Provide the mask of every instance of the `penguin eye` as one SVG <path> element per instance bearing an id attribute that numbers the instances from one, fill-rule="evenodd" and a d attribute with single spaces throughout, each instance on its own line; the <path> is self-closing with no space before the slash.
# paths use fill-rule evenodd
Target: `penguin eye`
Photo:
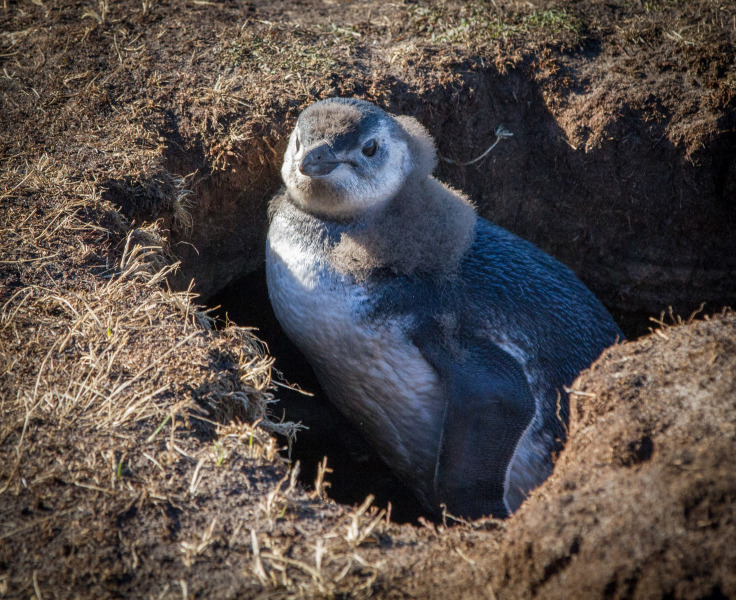
<path id="1" fill-rule="evenodd" d="M 363 146 L 362 152 L 365 156 L 370 157 L 372 157 L 375 153 L 377 148 L 377 144 L 376 140 L 372 140 L 369 144 L 364 147 Z"/>

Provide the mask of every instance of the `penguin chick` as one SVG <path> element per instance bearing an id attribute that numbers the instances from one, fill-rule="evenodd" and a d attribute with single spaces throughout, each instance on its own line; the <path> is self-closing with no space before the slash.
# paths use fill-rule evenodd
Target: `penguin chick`
<path id="1" fill-rule="evenodd" d="M 477 216 L 468 198 L 432 178 L 437 156 L 432 138 L 414 118 L 392 116 L 368 102 L 338 98 L 316 102 L 300 114 L 286 151 L 282 171 L 285 188 L 271 201 L 266 263 L 269 294 L 276 316 L 286 333 L 306 355 L 330 401 L 360 429 L 382 459 L 414 492 L 429 511 L 437 512 L 443 503 L 451 513 L 473 519 L 487 514 L 502 518 L 518 507 L 529 492 L 551 474 L 554 456 L 564 442 L 569 404 L 564 388 L 608 346 L 624 336 L 605 309 L 571 271 L 535 246 Z"/>

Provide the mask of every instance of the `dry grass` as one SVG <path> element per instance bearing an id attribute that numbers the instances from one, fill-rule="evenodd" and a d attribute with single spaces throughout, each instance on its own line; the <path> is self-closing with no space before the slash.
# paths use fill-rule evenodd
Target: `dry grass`
<path id="1" fill-rule="evenodd" d="M 167 287 L 167 276 L 177 269 L 158 223 L 135 227 L 102 198 L 96 182 L 74 181 L 67 168 L 42 155 L 36 162 L 19 163 L 4 172 L 1 236 L 3 285 L 0 300 L 0 352 L 2 360 L 0 447 L 6 459 L 0 468 L 0 541 L 59 552 L 82 547 L 95 538 L 94 560 L 74 549 L 73 571 L 80 580 L 96 577 L 106 557 L 119 556 L 112 573 L 136 573 L 156 594 L 194 594 L 219 570 L 225 552 L 242 589 L 258 589 L 272 597 L 369 597 L 385 562 L 367 555 L 393 527 L 385 511 L 371 506 L 372 497 L 350 511 L 325 502 L 326 477 L 331 471 L 323 462 L 314 491 L 308 494 L 297 484 L 299 463 L 287 470 L 274 434 L 291 440 L 299 426 L 274 419 L 269 408 L 273 400 L 272 360 L 251 330 L 229 324 L 218 329 L 190 291 L 174 292 Z M 58 560 L 39 562 L 31 553 L 0 578 L 3 591 L 47 596 L 60 574 Z M 173 510 L 179 523 L 176 535 L 163 541 L 156 532 Z M 176 559 L 170 571 L 151 558 L 167 547 Z M 233 508 L 212 500 L 226 491 L 238 500 Z M 30 497 L 42 498 L 43 511 L 26 511 Z M 295 539 L 293 525 L 306 529 Z M 36 203 L 30 211 L 25 208 L 29 198 Z"/>

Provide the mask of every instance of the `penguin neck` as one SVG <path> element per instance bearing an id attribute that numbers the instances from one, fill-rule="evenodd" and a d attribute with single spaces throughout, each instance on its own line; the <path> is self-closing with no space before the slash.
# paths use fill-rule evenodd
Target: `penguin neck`
<path id="1" fill-rule="evenodd" d="M 397 275 L 408 276 L 430 275 L 451 277 L 458 269 L 462 258 L 472 243 L 475 236 L 476 213 L 468 199 L 429 176 L 410 176 L 400 191 L 379 210 L 366 214 L 360 220 L 342 230 L 337 242 L 330 250 L 330 262 L 338 272 L 363 280 L 378 270 L 389 270 Z"/>

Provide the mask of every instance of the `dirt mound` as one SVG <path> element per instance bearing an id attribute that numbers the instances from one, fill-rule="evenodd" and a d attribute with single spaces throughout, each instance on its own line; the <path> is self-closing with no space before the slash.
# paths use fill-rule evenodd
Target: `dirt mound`
<path id="1" fill-rule="evenodd" d="M 725 317 L 686 326 L 664 328 L 639 341 L 612 348 L 574 383 L 571 398 L 570 442 L 558 461 L 553 477 L 509 523 L 498 568 L 492 569 L 494 585 L 509 592 L 507 597 L 582 598 L 724 598 L 736 596 L 736 542 L 736 454 L 736 316 L 732 312 Z"/>
<path id="2" fill-rule="evenodd" d="M 734 580 L 734 315 L 670 327 L 610 350 L 574 384 L 570 441 L 552 478 L 508 521 L 420 523 L 406 506 L 392 515 L 416 523 L 402 526 L 362 500 L 380 481 L 320 469 L 320 439 L 344 434 L 341 424 L 302 396 L 290 405 L 272 370 L 298 367 L 274 338 L 271 357 L 252 331 L 268 302 L 260 282 L 267 200 L 279 186 L 278 170 L 285 137 L 299 110 L 318 98 L 353 94 L 419 118 L 437 138 L 441 155 L 462 163 L 483 153 L 501 124 L 514 133 L 484 159 L 464 168 L 442 162 L 439 177 L 471 195 L 484 215 L 539 245 L 574 268 L 635 338 L 667 305 L 686 315 L 706 301 L 706 314 L 736 303 L 736 64 L 736 8 L 706 1 L 442 3 L 199 2 L 195 3 L 47 1 L 4 5 L 0 12 L 0 425 L 0 597 L 427 597 L 609 597 L 720 598 L 736 595 Z M 303 420 L 313 428 L 302 438 L 314 447 L 306 481 L 326 477 L 351 507 L 329 500 L 321 483 L 307 490 L 283 450 L 300 430 L 289 419 Z M 225 300 L 243 308 L 236 324 L 215 323 L 203 302 Z M 332 450 L 369 464 L 359 439 Z M 397 482 L 381 478 L 382 507 L 397 499 Z M 241 275 L 254 279 L 228 288 Z"/>

